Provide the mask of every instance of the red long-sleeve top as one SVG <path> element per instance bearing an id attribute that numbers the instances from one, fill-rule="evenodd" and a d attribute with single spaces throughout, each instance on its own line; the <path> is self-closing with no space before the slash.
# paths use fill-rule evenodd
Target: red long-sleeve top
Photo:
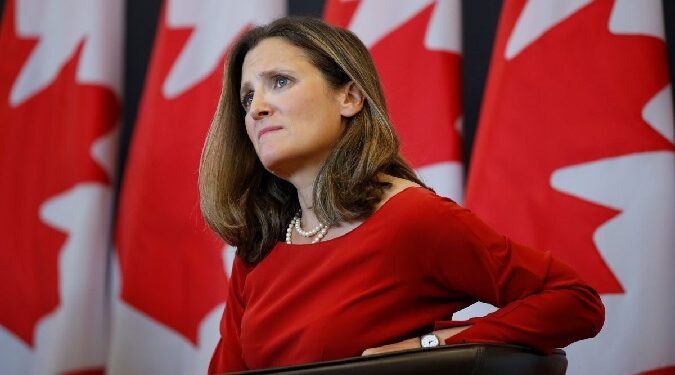
<path id="1" fill-rule="evenodd" d="M 423 188 L 409 188 L 394 196 L 358 227 L 341 237 L 309 245 L 289 245 L 280 241 L 258 265 L 248 266 L 237 258 L 234 263 L 227 303 L 221 323 L 221 338 L 212 357 L 209 373 L 272 367 L 358 356 L 366 349 L 400 341 L 439 329 L 468 324 L 472 326 L 447 340 L 446 344 L 469 342 L 495 342 L 521 344 L 545 352 L 597 334 L 604 321 L 604 308 L 598 295 L 568 266 L 552 257 L 549 252 L 532 249 L 514 242 L 490 229 L 468 210 Z M 452 314 L 479 300 L 501 308 L 488 316 L 461 322 L 452 321 Z"/>

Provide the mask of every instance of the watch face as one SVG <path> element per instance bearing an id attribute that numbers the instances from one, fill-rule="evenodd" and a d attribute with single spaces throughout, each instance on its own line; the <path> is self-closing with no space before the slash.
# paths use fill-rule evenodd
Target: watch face
<path id="1" fill-rule="evenodd" d="M 435 347 L 439 345 L 439 341 L 437 336 L 433 334 L 427 334 L 429 335 L 424 335 L 421 339 L 421 346 L 424 348 Z"/>

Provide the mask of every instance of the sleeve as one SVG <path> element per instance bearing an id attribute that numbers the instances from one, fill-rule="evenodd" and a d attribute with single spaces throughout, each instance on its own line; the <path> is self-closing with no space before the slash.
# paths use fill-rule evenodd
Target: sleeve
<path id="1" fill-rule="evenodd" d="M 216 374 L 234 371 L 243 371 L 248 369 L 242 357 L 242 350 L 240 341 L 241 329 L 241 321 L 245 306 L 243 299 L 243 288 L 246 276 L 248 272 L 247 267 L 237 256 L 235 258 L 228 288 L 228 295 L 222 319 L 220 325 L 221 338 L 219 340 L 212 356 L 208 370 L 208 374 Z"/>
<path id="2" fill-rule="evenodd" d="M 486 316 L 465 321 L 437 321 L 434 329 L 440 329 L 466 325 L 471 327 L 445 340 L 446 344 L 473 342 L 493 342 L 519 344 L 547 353 L 558 347 L 563 347 L 575 341 L 595 336 L 600 330 L 604 321 L 604 307 L 597 292 L 584 282 L 576 272 L 564 263 L 552 257 L 550 252 L 537 250 L 518 244 L 495 232 L 469 211 L 448 200 L 443 200 L 438 207 L 434 226 L 441 226 L 432 233 L 432 247 L 436 253 L 433 258 L 442 258 L 430 265 L 435 277 L 446 287 L 481 301 L 498 306 L 498 310 Z"/>

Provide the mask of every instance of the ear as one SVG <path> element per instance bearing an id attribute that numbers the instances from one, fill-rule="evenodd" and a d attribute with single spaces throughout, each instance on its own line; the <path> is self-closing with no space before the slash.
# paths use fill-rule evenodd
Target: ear
<path id="1" fill-rule="evenodd" d="M 363 92 L 352 80 L 341 89 L 340 102 L 340 114 L 344 117 L 352 117 L 362 110 L 364 101 L 364 97 Z"/>

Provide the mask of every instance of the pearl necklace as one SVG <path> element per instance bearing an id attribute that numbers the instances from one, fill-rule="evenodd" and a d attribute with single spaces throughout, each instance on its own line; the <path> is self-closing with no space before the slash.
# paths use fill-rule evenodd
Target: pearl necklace
<path id="1" fill-rule="evenodd" d="M 291 238 L 293 229 L 295 228 L 296 232 L 302 236 L 307 238 L 315 236 L 314 237 L 311 244 L 314 244 L 322 240 L 326 234 L 329 226 L 325 224 L 321 223 L 316 227 L 309 231 L 304 231 L 301 227 L 301 210 L 299 210 L 289 224 L 286 233 L 286 244 L 292 244 Z"/>

